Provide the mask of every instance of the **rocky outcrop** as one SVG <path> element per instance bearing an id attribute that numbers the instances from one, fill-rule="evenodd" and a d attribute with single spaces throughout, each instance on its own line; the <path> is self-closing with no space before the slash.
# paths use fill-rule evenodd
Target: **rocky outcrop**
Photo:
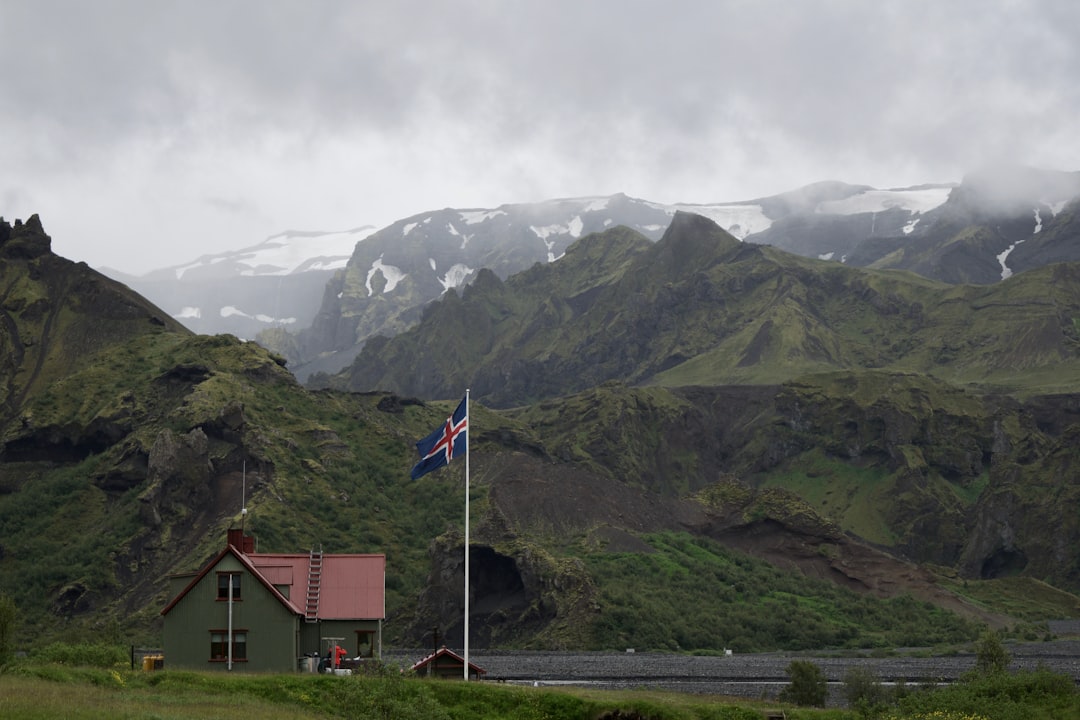
<path id="1" fill-rule="evenodd" d="M 502 543 L 471 542 L 470 547 L 470 641 L 477 647 L 523 647 L 552 650 L 580 646 L 585 627 L 583 615 L 596 611 L 593 601 L 595 591 L 582 563 L 574 559 L 557 559 L 539 546 L 523 540 L 507 539 Z M 424 645 L 434 630 L 450 645 L 459 647 L 463 645 L 465 580 L 463 537 L 456 531 L 449 531 L 433 541 L 430 547 L 431 569 L 405 634 L 406 641 Z"/>
<path id="2" fill-rule="evenodd" d="M 51 254 L 51 238 L 45 233 L 38 214 L 33 214 L 25 223 L 17 219 L 12 226 L 6 222 L 0 216 L 0 257 L 28 260 Z"/>
<path id="3" fill-rule="evenodd" d="M 209 457 L 207 436 L 199 427 L 187 433 L 179 436 L 167 429 L 160 432 L 149 452 L 148 473 L 148 489 L 140 496 L 142 520 L 149 526 L 160 526 L 163 514 L 184 516 L 192 510 L 206 505 L 211 496 L 210 485 L 213 469 Z"/>

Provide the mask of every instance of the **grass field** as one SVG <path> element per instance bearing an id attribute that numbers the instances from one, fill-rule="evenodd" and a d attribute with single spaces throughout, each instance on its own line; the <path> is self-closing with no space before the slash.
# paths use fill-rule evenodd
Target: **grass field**
<path id="1" fill-rule="evenodd" d="M 537 687 L 491 682 L 421 679 L 402 672 L 394 664 L 373 664 L 367 674 L 343 677 L 311 674 L 252 674 L 174 670 L 136 671 L 128 669 L 122 653 L 90 652 L 108 648 L 75 647 L 67 661 L 45 661 L 32 657 L 0 664 L 0 720 L 118 720 L 260 719 L 371 718 L 395 720 L 762 720 L 766 710 L 780 710 L 776 702 L 674 692 L 652 688 L 612 690 L 585 686 Z M 863 673 L 859 686 L 844 675 L 843 696 L 855 699 L 854 709 L 782 706 L 787 720 L 1031 720 L 1074 720 L 1080 716 L 1080 695 L 1073 676 L 1041 668 L 1035 671 L 971 671 L 949 685 L 890 688 L 876 681 L 873 672 Z M 98 664 L 88 665 L 76 663 L 74 652 Z M 873 706 L 859 704 L 859 698 L 875 697 Z M 860 686 L 863 695 L 850 694 Z"/>
<path id="2" fill-rule="evenodd" d="M 75 720 L 122 719 L 178 720 L 218 718 L 262 720 L 332 718 L 442 719 L 480 720 L 502 718 L 526 720 L 620 717 L 683 720 L 758 720 L 762 715 L 759 702 L 653 691 L 600 691 L 577 688 L 557 690 L 485 683 L 470 683 L 394 677 L 348 678 L 308 675 L 232 675 L 168 671 L 149 673 L 128 671 L 38 666 L 0 675 L 0 716 L 7 720 L 42 720 L 60 718 Z M 844 712 L 807 709 L 787 717 L 828 719 L 852 717 Z"/>
<path id="3" fill-rule="evenodd" d="M 169 682 L 163 686 L 151 685 L 126 673 L 115 672 L 111 674 L 112 682 L 93 676 L 59 681 L 32 677 L 0 676 L 0 714 L 5 718 L 31 720 L 64 718 L 72 720 L 121 720 L 125 719 L 184 720 L 191 718 L 223 718 L 273 720 L 301 720 L 330 717 L 326 713 L 305 709 L 300 704 L 275 702 L 224 689 L 208 691 L 205 687 L 179 687 Z"/>

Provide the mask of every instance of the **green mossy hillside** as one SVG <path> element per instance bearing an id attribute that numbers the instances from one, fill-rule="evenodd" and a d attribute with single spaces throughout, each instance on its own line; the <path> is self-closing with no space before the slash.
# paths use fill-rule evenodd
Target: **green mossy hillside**
<path id="1" fill-rule="evenodd" d="M 262 552 L 381 552 L 387 554 L 385 642 L 421 644 L 434 623 L 450 638 L 462 614 L 464 469 L 458 464 L 411 482 L 415 442 L 444 421 L 461 397 L 459 358 L 467 357 L 480 377 L 534 378 L 536 400 L 501 409 L 474 398 L 470 413 L 472 530 L 478 634 L 494 646 L 549 649 L 637 644 L 719 651 L 725 646 L 775 648 L 819 642 L 846 646 L 948 635 L 966 623 L 924 606 L 929 597 L 969 619 L 1013 623 L 1011 597 L 960 587 L 947 592 L 914 559 L 933 566 L 947 582 L 1027 578 L 1057 586 L 1064 596 L 1080 588 L 1071 448 L 1076 445 L 1071 394 L 995 394 L 923 373 L 882 368 L 822 369 L 824 359 L 879 352 L 872 308 L 880 306 L 894 331 L 913 321 L 908 303 L 939 290 L 930 282 L 912 286 L 902 273 L 850 275 L 848 269 L 778 259 L 773 250 L 743 246 L 698 218 L 682 217 L 665 244 L 652 245 L 624 230 L 583 239 L 566 259 L 501 283 L 491 272 L 428 312 L 425 324 L 445 315 L 443 346 L 415 358 L 386 357 L 391 365 L 455 386 L 443 395 L 307 389 L 297 383 L 277 354 L 231 336 L 194 336 L 89 269 L 52 256 L 38 224 L 10 228 L 0 247 L 0 304 L 5 332 L 0 381 L 0 589 L 20 609 L 19 644 L 97 638 L 155 645 L 170 574 L 197 570 L 223 547 L 226 528 L 243 524 Z M 792 374 L 769 369 L 770 384 L 717 385 L 661 384 L 656 378 L 690 364 L 708 340 L 751 328 L 761 341 L 743 347 L 745 357 L 791 357 Z M 760 306 L 738 308 L 728 294 L 776 298 L 789 319 L 806 316 L 795 300 L 823 276 L 832 284 L 810 293 L 824 317 L 841 317 L 869 339 L 857 347 L 822 341 L 812 323 L 763 331 Z M 686 620 L 706 598 L 742 631 L 689 642 Z M 783 626 L 743 621 L 790 606 L 799 610 L 805 636 Z M 632 599 L 633 584 L 645 575 L 689 581 L 678 594 L 658 589 Z M 656 331 L 672 351 L 641 372 L 637 363 Z M 862 589 L 854 597 L 784 576 L 794 571 Z M 904 608 L 911 595 L 911 624 L 891 627 L 881 619 Z M 690 323 L 708 298 L 728 298 L 726 308 Z M 1056 601 L 1022 621 L 1034 625 L 1068 604 Z M 747 592 L 727 596 L 732 564 Z M 525 310 L 534 330 L 507 336 Z M 529 342 L 536 356 L 524 360 L 512 351 Z M 1058 290 L 1060 313 L 1068 311 L 1070 291 Z M 371 341 L 372 352 L 400 341 Z M 859 300 L 838 299 L 857 285 Z M 604 327 L 615 333 L 592 343 Z"/>

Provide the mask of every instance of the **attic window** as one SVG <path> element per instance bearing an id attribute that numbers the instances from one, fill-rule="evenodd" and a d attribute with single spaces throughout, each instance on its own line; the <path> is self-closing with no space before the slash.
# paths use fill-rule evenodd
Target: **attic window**
<path id="1" fill-rule="evenodd" d="M 217 573 L 218 583 L 217 600 L 229 600 L 229 583 L 231 577 L 232 587 L 232 599 L 235 601 L 241 599 L 241 573 Z"/>

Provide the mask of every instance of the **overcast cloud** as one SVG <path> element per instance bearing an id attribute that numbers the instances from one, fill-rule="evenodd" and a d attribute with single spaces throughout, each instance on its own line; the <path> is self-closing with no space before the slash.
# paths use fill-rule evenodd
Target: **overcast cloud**
<path id="1" fill-rule="evenodd" d="M 285 229 L 342 230 L 444 207 L 477 207 L 618 192 L 663 203 L 749 200 L 827 178 L 884 187 L 960 180 L 966 171 L 1002 160 L 1061 170 L 1080 170 L 1080 2 L 1054 1 L 672 0 L 401 1 L 259 0 L 4 0 L 0 9 L 0 212 L 8 221 L 39 213 L 58 254 L 135 273 L 187 261 L 202 254 L 251 245 Z"/>

